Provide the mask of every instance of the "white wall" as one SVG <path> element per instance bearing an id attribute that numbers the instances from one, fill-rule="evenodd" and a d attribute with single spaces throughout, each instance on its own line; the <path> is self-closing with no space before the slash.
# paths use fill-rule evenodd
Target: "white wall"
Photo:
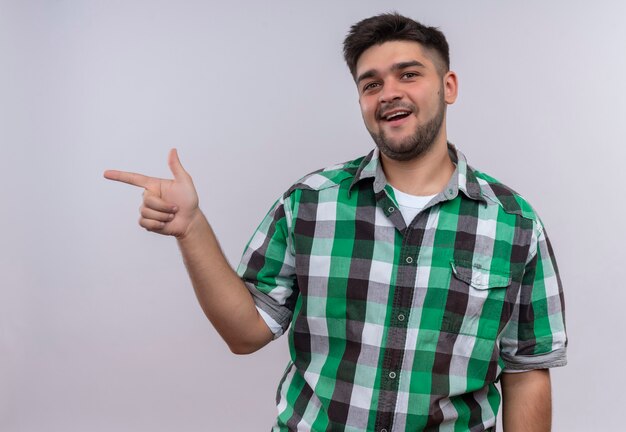
<path id="1" fill-rule="evenodd" d="M 136 223 L 141 191 L 102 179 L 102 170 L 113 167 L 167 177 L 166 151 L 175 145 L 199 190 L 202 205 L 232 263 L 236 263 L 246 241 L 275 198 L 305 172 L 367 153 L 373 145 L 361 122 L 356 92 L 341 56 L 341 42 L 350 25 L 367 16 L 393 9 L 444 30 L 451 46 L 452 66 L 460 77 L 460 98 L 449 110 L 449 135 L 473 164 L 525 194 L 542 216 L 555 248 L 566 292 L 570 343 L 568 367 L 553 371 L 555 431 L 619 430 L 626 377 L 621 364 L 625 354 L 621 313 L 626 294 L 619 277 L 624 258 L 623 205 L 626 77 L 624 2 L 502 2 L 492 1 L 392 2 L 362 1 L 273 2 L 0 0 L 0 311 L 0 430 L 8 432 L 266 430 L 274 419 L 274 392 L 287 361 L 286 337 L 247 358 L 232 355 L 204 317 L 194 297 L 174 241 L 141 230 Z"/>

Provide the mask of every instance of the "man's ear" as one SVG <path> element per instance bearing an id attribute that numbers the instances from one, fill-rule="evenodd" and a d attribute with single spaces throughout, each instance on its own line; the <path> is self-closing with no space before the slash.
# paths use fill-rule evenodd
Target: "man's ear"
<path id="1" fill-rule="evenodd" d="M 453 71 L 449 71 L 443 76 L 443 81 L 444 101 L 448 104 L 453 104 L 457 98 L 458 92 L 458 81 L 456 73 Z"/>

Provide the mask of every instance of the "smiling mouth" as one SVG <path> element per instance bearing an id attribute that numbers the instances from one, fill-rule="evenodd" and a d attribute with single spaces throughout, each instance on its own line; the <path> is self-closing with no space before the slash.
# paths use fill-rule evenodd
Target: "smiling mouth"
<path id="1" fill-rule="evenodd" d="M 410 111 L 398 111 L 393 113 L 392 113 L 382 117 L 382 119 L 388 122 L 391 122 L 400 120 L 405 118 L 409 116 L 411 113 Z"/>

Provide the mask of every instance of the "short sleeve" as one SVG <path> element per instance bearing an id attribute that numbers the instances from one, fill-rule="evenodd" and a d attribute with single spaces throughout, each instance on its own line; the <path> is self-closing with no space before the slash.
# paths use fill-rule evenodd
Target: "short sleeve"
<path id="1" fill-rule="evenodd" d="M 503 332 L 500 344 L 501 356 L 505 364 L 504 371 L 542 369 L 560 366 L 564 366 L 567 362 L 566 354 L 567 342 L 565 323 L 565 312 L 562 285 L 552 247 L 543 227 L 539 222 L 534 232 L 518 298 L 511 320 Z"/>
<path id="2" fill-rule="evenodd" d="M 286 331 L 291 321 L 294 307 L 298 292 L 295 274 L 295 259 L 290 235 L 291 219 L 291 212 L 286 210 L 285 198 L 281 197 L 272 207 L 252 236 L 243 253 L 237 272 L 252 295 L 261 316 L 277 338 Z"/>

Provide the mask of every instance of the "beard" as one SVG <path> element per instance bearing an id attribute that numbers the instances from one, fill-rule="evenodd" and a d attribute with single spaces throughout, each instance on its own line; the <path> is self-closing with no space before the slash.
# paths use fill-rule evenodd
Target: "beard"
<path id="1" fill-rule="evenodd" d="M 440 97 L 438 110 L 433 117 L 424 124 L 417 126 L 413 134 L 399 141 L 394 142 L 387 137 L 382 127 L 379 133 L 369 132 L 381 152 L 391 159 L 399 161 L 406 161 L 415 159 L 427 153 L 433 146 L 442 126 L 445 115 L 445 105 L 443 91 L 440 91 Z M 386 110 L 401 108 L 409 109 L 413 113 L 417 112 L 415 106 L 399 103 L 386 107 Z M 377 118 L 381 119 L 380 115 L 377 114 Z"/>

